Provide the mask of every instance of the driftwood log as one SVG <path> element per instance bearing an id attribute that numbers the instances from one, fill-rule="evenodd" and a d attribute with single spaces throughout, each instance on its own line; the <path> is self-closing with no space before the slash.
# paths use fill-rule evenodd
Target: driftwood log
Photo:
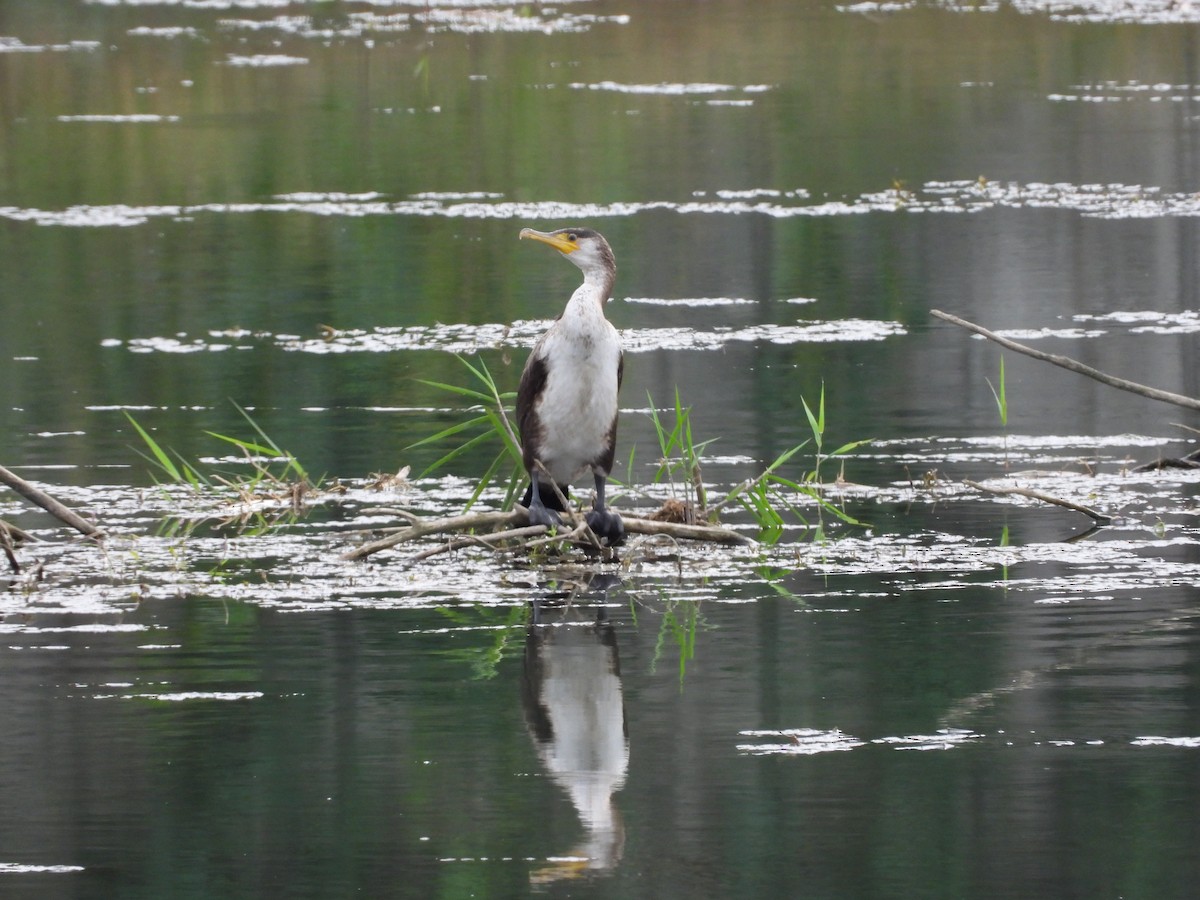
<path id="1" fill-rule="evenodd" d="M 90 538 L 98 540 L 104 537 L 103 532 L 93 524 L 55 499 L 18 476 L 3 466 L 0 466 L 0 483 L 7 486 L 31 502 L 40 507 L 64 523 Z"/>
<path id="2" fill-rule="evenodd" d="M 361 545 L 343 554 L 342 559 L 358 560 L 400 544 L 435 535 L 455 534 L 460 536 L 434 549 L 438 552 L 472 545 L 493 547 L 505 540 L 531 541 L 550 534 L 545 526 L 529 526 L 526 509 L 519 506 L 510 512 L 480 512 L 440 518 L 406 517 L 410 521 L 392 534 Z M 675 539 L 705 541 L 724 544 L 754 545 L 754 541 L 740 533 L 720 526 L 684 524 L 651 520 L 626 514 L 622 517 L 627 535 L 665 535 Z M 564 523 L 564 529 L 550 540 L 566 539 L 599 547 L 599 543 L 581 516 L 572 515 L 570 523 Z M 426 552 L 421 558 L 434 553 Z"/>
<path id="3" fill-rule="evenodd" d="M 1084 505 L 1079 504 L 1038 491 L 1019 487 L 997 487 L 987 486 L 971 480 L 965 480 L 964 484 L 978 491 L 994 495 L 1007 496 L 1019 496 L 1058 506 L 1084 514 L 1100 525 L 1111 524 L 1114 518 Z"/>

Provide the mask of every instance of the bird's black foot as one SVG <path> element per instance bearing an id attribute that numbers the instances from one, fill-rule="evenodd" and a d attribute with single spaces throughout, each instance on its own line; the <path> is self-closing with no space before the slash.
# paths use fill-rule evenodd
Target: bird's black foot
<path id="1" fill-rule="evenodd" d="M 562 524 L 560 516 L 556 511 L 552 510 L 541 504 L 533 504 L 528 509 L 528 516 L 530 525 L 542 525 L 554 529 L 561 528 Z"/>
<path id="2" fill-rule="evenodd" d="M 607 540 L 609 546 L 616 546 L 623 543 L 625 531 L 622 519 L 618 514 L 607 509 L 601 510 L 593 509 L 586 514 L 586 521 L 591 530 L 599 537 Z"/>

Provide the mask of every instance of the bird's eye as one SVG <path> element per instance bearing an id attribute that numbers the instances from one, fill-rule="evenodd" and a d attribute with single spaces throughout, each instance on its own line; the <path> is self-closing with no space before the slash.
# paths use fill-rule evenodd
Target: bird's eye
<path id="1" fill-rule="evenodd" d="M 568 240 L 572 242 L 576 242 L 577 240 L 577 235 L 574 233 L 569 233 L 568 236 Z"/>

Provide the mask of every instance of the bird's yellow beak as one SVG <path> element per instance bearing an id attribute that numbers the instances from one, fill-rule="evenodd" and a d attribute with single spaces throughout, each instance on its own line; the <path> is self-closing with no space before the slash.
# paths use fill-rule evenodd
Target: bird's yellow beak
<path id="1" fill-rule="evenodd" d="M 540 232 L 530 228 L 523 228 L 519 235 L 519 239 L 532 239 L 547 244 L 565 254 L 572 253 L 578 249 L 578 244 L 568 239 L 565 233 L 550 233 Z"/>

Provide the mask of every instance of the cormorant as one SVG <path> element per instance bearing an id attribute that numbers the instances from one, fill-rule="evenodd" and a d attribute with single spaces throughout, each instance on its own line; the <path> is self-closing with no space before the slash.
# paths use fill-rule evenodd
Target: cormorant
<path id="1" fill-rule="evenodd" d="M 590 468 L 595 480 L 595 501 L 585 519 L 594 532 L 615 545 L 623 539 L 624 527 L 619 515 L 605 507 L 605 486 L 614 461 L 618 411 L 618 394 L 623 372 L 623 355 L 616 330 L 604 315 L 604 304 L 608 301 L 616 273 L 615 259 L 607 240 L 592 228 L 574 227 L 546 233 L 524 228 L 519 236 L 545 243 L 556 249 L 582 270 L 584 278 L 561 314 L 535 344 L 521 376 L 516 405 L 524 465 L 532 481 L 522 503 L 528 508 L 530 523 L 557 527 L 562 505 L 538 468 L 539 461 L 565 495 L 572 480 Z"/>

